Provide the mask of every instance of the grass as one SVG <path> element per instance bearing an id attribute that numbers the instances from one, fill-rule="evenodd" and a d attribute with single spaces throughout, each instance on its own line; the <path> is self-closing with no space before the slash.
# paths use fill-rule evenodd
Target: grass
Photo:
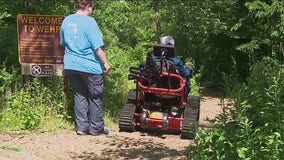
<path id="1" fill-rule="evenodd" d="M 107 114 L 106 113 L 104 117 L 105 125 L 105 126 L 112 130 L 118 130 L 118 124 L 114 118 Z"/>
<path id="2" fill-rule="evenodd" d="M 0 149 L 13 151 L 17 152 L 21 152 L 23 150 L 19 147 L 15 146 L 11 146 L 3 145 L 5 146 L 1 146 Z"/>

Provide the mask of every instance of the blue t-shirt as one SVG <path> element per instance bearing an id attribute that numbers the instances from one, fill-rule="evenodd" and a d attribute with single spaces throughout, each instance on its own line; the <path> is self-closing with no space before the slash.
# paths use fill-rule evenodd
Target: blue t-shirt
<path id="1" fill-rule="evenodd" d="M 99 58 L 96 54 L 96 50 L 104 45 L 102 34 L 97 24 L 97 23 L 93 17 L 75 14 L 72 14 L 66 17 L 65 17 L 63 21 L 61 26 L 60 37 L 60 44 L 65 46 L 65 52 L 63 61 L 64 65 L 64 69 L 79 71 L 94 74 L 103 74 L 103 67 L 102 63 Z"/>

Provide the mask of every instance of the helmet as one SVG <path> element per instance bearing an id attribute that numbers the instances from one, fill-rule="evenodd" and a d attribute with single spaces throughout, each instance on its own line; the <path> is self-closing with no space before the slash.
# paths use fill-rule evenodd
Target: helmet
<path id="1" fill-rule="evenodd" d="M 170 45 L 174 46 L 174 40 L 172 36 L 164 36 L 160 38 L 160 44 L 165 45 Z"/>

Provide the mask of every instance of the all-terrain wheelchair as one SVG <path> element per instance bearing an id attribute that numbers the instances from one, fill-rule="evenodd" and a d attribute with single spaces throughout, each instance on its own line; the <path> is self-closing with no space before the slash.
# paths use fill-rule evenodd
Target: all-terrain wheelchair
<path id="1" fill-rule="evenodd" d="M 176 131 L 180 133 L 182 138 L 190 139 L 194 138 L 196 130 L 198 126 L 200 107 L 200 99 L 196 96 L 187 96 L 186 91 L 186 81 L 177 71 L 174 64 L 170 59 L 174 56 L 174 49 L 172 46 L 164 45 L 153 45 L 154 55 L 148 54 L 146 60 L 145 66 L 143 68 L 135 67 L 130 67 L 128 79 L 134 81 L 136 85 L 135 89 L 130 90 L 127 97 L 124 105 L 120 113 L 119 122 L 119 127 L 120 131 L 124 131 L 133 132 L 133 131 L 145 128 L 156 129 L 163 131 Z"/>

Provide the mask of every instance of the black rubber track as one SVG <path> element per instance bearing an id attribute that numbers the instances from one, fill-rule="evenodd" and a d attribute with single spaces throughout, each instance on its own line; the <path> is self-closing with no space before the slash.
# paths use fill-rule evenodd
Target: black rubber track
<path id="1" fill-rule="evenodd" d="M 187 99 L 187 105 L 185 106 L 184 115 L 184 119 L 182 123 L 182 127 L 181 136 L 182 139 L 192 139 L 194 138 L 198 127 L 200 110 L 200 97 L 196 96 L 189 96 Z"/>
<path id="2" fill-rule="evenodd" d="M 131 90 L 128 95 L 127 98 L 127 99 L 120 113 L 119 124 L 119 131 L 131 132 L 135 131 L 135 118 L 134 116 L 136 108 L 136 101 L 135 103 L 136 97 L 136 92 L 133 90 Z"/>

